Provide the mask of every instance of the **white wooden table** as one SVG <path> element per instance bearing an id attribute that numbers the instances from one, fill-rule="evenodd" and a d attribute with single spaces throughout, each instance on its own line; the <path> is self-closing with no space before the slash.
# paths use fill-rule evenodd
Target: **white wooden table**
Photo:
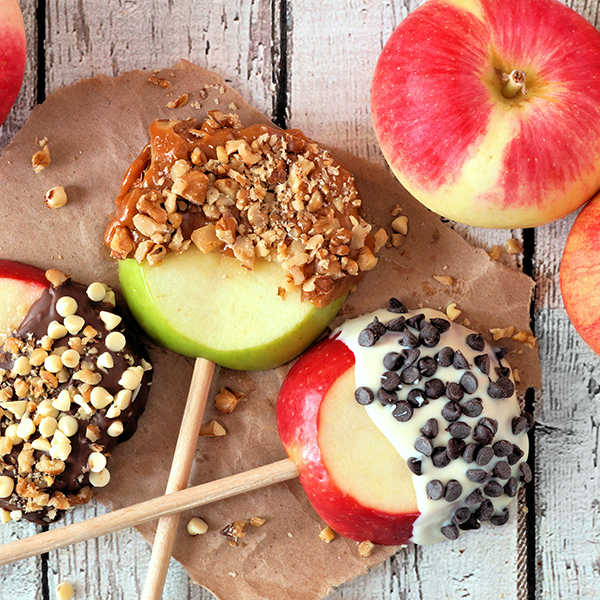
<path id="1" fill-rule="evenodd" d="M 181 57 L 222 74 L 242 95 L 281 126 L 299 127 L 315 139 L 382 163 L 369 115 L 369 81 L 380 50 L 395 26 L 423 0 L 271 0 L 172 0 L 163 3 L 140 0 L 20 0 L 28 36 L 28 65 L 22 93 L 7 122 L 0 129 L 0 149 L 22 125 L 34 105 L 57 88 L 100 73 L 115 75 L 130 69 L 171 66 Z M 595 599 L 600 597 L 600 476 L 598 460 L 600 433 L 600 361 L 582 342 L 570 324 L 562 304 L 558 282 L 560 258 L 573 216 L 556 223 L 530 231 L 489 231 L 460 228 L 474 245 L 503 244 L 511 237 L 523 238 L 526 249 L 520 265 L 537 280 L 534 329 L 539 339 L 545 389 L 537 426 L 532 434 L 535 481 L 521 510 L 527 529 L 526 543 L 519 543 L 516 526 L 465 537 L 465 545 L 407 549 L 367 575 L 332 592 L 329 598 L 362 600 L 473 599 Z M 0 600 L 53 598 L 57 583 L 66 579 L 75 584 L 76 598 L 111 599 L 139 597 L 151 551 L 136 531 L 126 531 L 0 569 Z M 191 583 L 182 567 L 172 562 L 164 598 L 205 600 L 213 596 Z M 598 27 L 600 0 L 569 0 L 569 4 Z M 35 527 L 25 522 L 0 527 L 0 543 L 35 533 Z M 82 520 L 105 511 L 94 503 L 71 514 L 66 522 Z"/>

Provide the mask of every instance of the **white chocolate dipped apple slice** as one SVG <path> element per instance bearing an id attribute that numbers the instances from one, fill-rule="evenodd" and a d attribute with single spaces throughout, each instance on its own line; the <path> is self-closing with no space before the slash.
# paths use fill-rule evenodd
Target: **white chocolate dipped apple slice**
<path id="1" fill-rule="evenodd" d="M 300 480 L 315 509 L 332 528 L 348 538 L 387 544 L 429 544 L 458 537 L 460 530 L 477 529 L 484 520 L 500 526 L 509 519 L 506 509 L 522 482 L 532 478 L 527 464 L 529 416 L 521 413 L 509 367 L 479 335 L 449 320 L 441 313 L 428 309 L 410 312 L 396 301 L 390 307 L 348 322 L 298 360 L 283 384 L 277 405 L 278 430 L 285 449 L 300 471 Z"/>

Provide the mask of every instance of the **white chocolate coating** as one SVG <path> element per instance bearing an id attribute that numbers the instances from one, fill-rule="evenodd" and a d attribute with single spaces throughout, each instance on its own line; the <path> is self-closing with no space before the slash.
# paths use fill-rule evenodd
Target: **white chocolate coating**
<path id="1" fill-rule="evenodd" d="M 388 331 L 373 347 L 363 347 L 358 344 L 359 333 L 376 317 L 384 324 L 401 315 L 383 309 L 346 322 L 332 334 L 346 344 L 355 356 L 356 387 L 365 386 L 373 391 L 376 399 L 364 408 L 373 421 L 405 460 L 413 457 L 422 461 L 422 476 L 412 475 L 420 515 L 414 523 L 411 542 L 422 545 L 432 544 L 446 539 L 440 529 L 445 525 L 449 525 L 454 511 L 464 504 L 464 499 L 477 488 L 484 486 L 467 479 L 466 472 L 470 469 L 484 469 L 491 472 L 495 464 L 506 459 L 495 456 L 487 466 L 480 467 L 473 463 L 469 464 L 461 457 L 442 468 L 435 467 L 431 459 L 415 450 L 414 443 L 421 434 L 420 430 L 430 418 L 438 419 L 439 433 L 434 440 L 434 446 L 445 446 L 451 437 L 446 428 L 449 424 L 441 415 L 441 409 L 449 400 L 444 396 L 414 410 L 412 419 L 400 423 L 392 414 L 395 405 L 383 405 L 376 396 L 384 370 L 383 359 L 388 352 L 400 352 L 404 347 L 398 344 L 401 334 Z M 521 414 L 516 394 L 504 399 L 492 399 L 487 392 L 489 378 L 474 365 L 474 357 L 485 352 L 490 356 L 490 377 L 495 381 L 497 377 L 495 368 L 501 366 L 492 348 L 486 343 L 484 351 L 475 351 L 466 344 L 466 337 L 474 331 L 452 322 L 450 329 L 441 334 L 439 343 L 433 348 L 419 347 L 421 358 L 434 355 L 445 346 L 460 349 L 470 365 L 469 371 L 479 380 L 477 390 L 472 394 L 466 394 L 461 404 L 469 398 L 481 398 L 484 411 L 477 417 L 461 416 L 459 420 L 471 426 L 473 431 L 479 420 L 484 417 L 495 419 L 498 423 L 498 429 L 493 441 L 505 440 L 518 445 L 524 453 L 523 458 L 511 468 L 513 476 L 520 482 L 519 463 L 527 460 L 529 444 L 526 432 L 515 436 L 512 431 L 512 419 Z M 462 486 L 462 493 L 455 502 L 428 499 L 426 492 L 426 484 L 435 478 L 445 484 L 450 480 L 457 480 Z M 446 383 L 459 381 L 465 370 L 439 366 L 434 376 Z M 424 314 L 426 319 L 437 318 L 448 320 L 446 315 L 431 309 L 422 309 L 402 314 L 406 319 L 418 314 Z M 499 514 L 513 499 L 504 494 L 498 498 L 491 498 L 495 508 L 494 514 Z M 398 393 L 398 400 L 406 400 L 409 391 L 414 388 L 422 389 L 424 379 L 412 385 L 404 384 Z M 474 441 L 470 434 L 464 441 L 468 444 Z M 410 329 L 418 337 L 418 331 Z M 507 482 L 500 479 L 502 486 Z"/>

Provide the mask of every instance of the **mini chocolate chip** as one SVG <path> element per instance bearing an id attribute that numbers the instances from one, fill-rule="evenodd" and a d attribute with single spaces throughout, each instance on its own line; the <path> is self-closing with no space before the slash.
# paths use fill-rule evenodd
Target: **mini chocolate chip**
<path id="1" fill-rule="evenodd" d="M 403 314 L 408 312 L 408 310 L 402 302 L 395 298 L 390 298 L 389 303 L 387 310 L 392 313 Z"/>
<path id="2" fill-rule="evenodd" d="M 403 366 L 406 367 L 413 366 L 417 361 L 421 353 L 419 349 L 406 349 L 401 351 L 402 356 L 404 357 L 404 361 Z"/>
<path id="3" fill-rule="evenodd" d="M 466 445 L 465 449 L 463 453 L 463 458 L 467 463 L 471 463 L 475 461 L 477 452 L 479 447 L 477 444 L 471 443 Z"/>
<path id="4" fill-rule="evenodd" d="M 419 313 L 415 315 L 414 315 L 406 320 L 406 324 L 413 328 L 413 329 L 418 330 L 420 329 L 421 323 L 425 318 L 425 316 L 423 313 Z"/>
<path id="5" fill-rule="evenodd" d="M 429 320 L 431 321 L 430 322 L 433 326 L 437 328 L 440 333 L 444 333 L 449 330 L 450 326 L 450 322 L 445 319 L 439 318 L 433 318 Z"/>
<path id="6" fill-rule="evenodd" d="M 414 447 L 417 451 L 426 456 L 431 456 L 433 452 L 434 448 L 433 444 L 430 439 L 425 436 L 420 436 L 415 440 Z"/>
<path id="7" fill-rule="evenodd" d="M 410 367 L 404 368 L 401 372 L 399 377 L 401 382 L 408 385 L 416 383 L 422 378 L 417 367 L 412 366 Z"/>
<path id="8" fill-rule="evenodd" d="M 371 347 L 375 345 L 379 338 L 372 330 L 365 328 L 359 333 L 358 340 L 358 344 L 362 347 Z"/>
<path id="9" fill-rule="evenodd" d="M 434 465 L 438 468 L 444 468 L 450 463 L 450 459 L 447 454 L 445 446 L 435 447 L 432 453 L 431 458 Z"/>
<path id="10" fill-rule="evenodd" d="M 447 443 L 446 451 L 447 455 L 450 460 L 455 460 L 459 458 L 463 455 L 466 445 L 464 440 L 456 438 L 450 438 Z"/>
<path id="11" fill-rule="evenodd" d="M 489 375 L 490 371 L 490 358 L 488 354 L 483 354 L 475 356 L 474 361 L 475 366 L 485 375 Z"/>
<path id="12" fill-rule="evenodd" d="M 483 351 L 485 347 L 485 343 L 484 339 L 482 335 L 477 333 L 472 333 L 467 336 L 466 341 L 467 345 L 474 350 L 478 352 Z"/>
<path id="13" fill-rule="evenodd" d="M 459 538 L 460 533 L 458 528 L 453 524 L 442 526 L 441 530 L 442 534 L 449 540 L 455 540 Z"/>
<path id="14" fill-rule="evenodd" d="M 493 439 L 493 435 L 492 431 L 484 425 L 478 424 L 474 429 L 472 434 L 473 440 L 484 445 L 490 444 Z"/>
<path id="15" fill-rule="evenodd" d="M 473 398 L 466 401 L 462 406 L 462 413 L 468 417 L 476 417 L 480 415 L 483 411 L 482 400 L 479 398 Z"/>
<path id="16" fill-rule="evenodd" d="M 413 407 L 418 408 L 425 405 L 430 402 L 427 400 L 423 391 L 419 389 L 411 389 L 407 396 L 407 400 Z"/>
<path id="17" fill-rule="evenodd" d="M 510 477 L 504 487 L 504 492 L 508 497 L 513 498 L 515 497 L 518 491 L 518 483 L 515 477 Z"/>
<path id="18" fill-rule="evenodd" d="M 527 427 L 527 420 L 523 415 L 516 417 L 512 419 L 511 427 L 512 425 L 512 432 L 515 436 L 520 434 L 525 431 L 526 431 Z"/>
<path id="19" fill-rule="evenodd" d="M 418 458 L 410 457 L 407 461 L 407 465 L 409 469 L 414 475 L 418 476 L 422 476 L 422 462 Z"/>
<path id="20" fill-rule="evenodd" d="M 446 386 L 445 393 L 446 397 L 450 400 L 458 402 L 463 399 L 464 395 L 464 391 L 459 383 L 453 382 L 448 382 Z"/>
<path id="21" fill-rule="evenodd" d="M 526 462 L 522 462 L 519 466 L 519 467 L 521 474 L 521 479 L 525 484 L 529 483 L 532 479 L 532 473 L 531 469 L 527 463 Z"/>
<path id="22" fill-rule="evenodd" d="M 368 405 L 373 402 L 374 396 L 373 392 L 367 387 L 358 387 L 355 392 L 355 398 L 358 403 L 364 406 Z"/>
<path id="23" fill-rule="evenodd" d="M 405 318 L 401 316 L 396 318 L 389 321 L 386 325 L 386 330 L 393 332 L 399 332 L 404 331 L 406 327 Z"/>
<path id="24" fill-rule="evenodd" d="M 506 440 L 500 440 L 493 444 L 493 448 L 494 452 L 497 457 L 507 457 L 511 455 L 513 451 L 513 444 Z"/>
<path id="25" fill-rule="evenodd" d="M 405 347 L 410 348 L 417 348 L 420 344 L 419 339 L 412 333 L 407 329 L 402 332 L 398 343 Z"/>
<path id="26" fill-rule="evenodd" d="M 470 365 L 460 350 L 455 350 L 452 364 L 454 368 L 459 370 L 462 369 L 468 369 Z"/>
<path id="27" fill-rule="evenodd" d="M 444 499 L 449 502 L 455 502 L 459 498 L 462 493 L 462 486 L 459 481 L 453 479 L 448 481 L 444 494 Z"/>
<path id="28" fill-rule="evenodd" d="M 491 498 L 496 498 L 501 497 L 504 491 L 502 484 L 494 480 L 491 480 L 485 485 L 484 490 L 485 495 Z"/>
<path id="29" fill-rule="evenodd" d="M 437 501 L 443 498 L 444 492 L 444 487 L 441 481 L 437 480 L 432 480 L 427 483 L 426 488 L 426 494 L 429 499 Z"/>
<path id="30" fill-rule="evenodd" d="M 485 499 L 480 505 L 475 512 L 475 514 L 479 521 L 486 522 L 484 521 L 489 521 L 493 514 L 494 510 L 494 506 L 491 500 Z"/>
<path id="31" fill-rule="evenodd" d="M 419 334 L 419 338 L 424 347 L 433 348 L 439 343 L 440 339 L 440 333 L 437 328 L 436 328 L 427 321 L 422 321 Z"/>
<path id="32" fill-rule="evenodd" d="M 395 391 L 401 387 L 400 382 L 400 376 L 394 371 L 387 371 L 383 373 L 380 379 L 381 387 L 388 391 Z"/>
<path id="33" fill-rule="evenodd" d="M 406 401 L 401 401 L 396 404 L 395 408 L 391 414 L 400 422 L 404 422 L 408 421 L 412 418 L 413 414 L 413 407 Z"/>
<path id="34" fill-rule="evenodd" d="M 468 394 L 474 394 L 478 387 L 478 381 L 471 371 L 466 371 L 462 376 L 459 382 L 464 391 Z"/>
<path id="35" fill-rule="evenodd" d="M 467 506 L 462 506 L 455 511 L 452 517 L 452 521 L 458 525 L 467 522 L 471 515 L 471 511 Z"/>
<path id="36" fill-rule="evenodd" d="M 444 405 L 441 411 L 442 416 L 449 422 L 453 422 L 458 420 L 460 418 L 462 410 L 460 405 L 456 402 L 450 401 Z"/>
<path id="37" fill-rule="evenodd" d="M 398 394 L 394 391 L 389 391 L 379 387 L 378 393 L 377 391 L 377 396 L 382 405 L 386 405 L 395 404 L 398 400 Z"/>
<path id="38" fill-rule="evenodd" d="M 508 462 L 504 461 L 499 461 L 494 467 L 493 472 L 493 476 L 499 479 L 508 480 L 511 476 L 512 470 Z"/>
<path id="39" fill-rule="evenodd" d="M 483 502 L 485 498 L 484 497 L 482 492 L 480 488 L 476 488 L 472 493 L 467 496 L 464 500 L 465 505 L 469 506 Z"/>
<path id="40" fill-rule="evenodd" d="M 505 347 L 496 347 L 493 349 L 496 356 L 499 361 L 501 361 L 509 352 L 509 348 L 504 346 Z"/>
<path id="41" fill-rule="evenodd" d="M 372 322 L 367 325 L 367 329 L 372 330 L 375 335 L 379 337 L 383 336 L 386 332 L 386 328 L 385 324 L 381 323 L 376 315 Z"/>
<path id="42" fill-rule="evenodd" d="M 401 353 L 397 352 L 388 352 L 383 359 L 383 364 L 386 369 L 392 371 L 396 371 L 400 369 L 403 365 L 404 361 L 404 357 Z"/>
<path id="43" fill-rule="evenodd" d="M 482 425 L 486 427 L 491 431 L 493 435 L 497 435 L 496 434 L 498 430 L 498 422 L 494 419 L 487 417 L 482 417 L 478 422 L 479 425 Z"/>
<path id="44" fill-rule="evenodd" d="M 509 465 L 513 466 L 519 462 L 524 455 L 523 451 L 517 444 L 513 444 L 513 451 L 507 460 L 508 460 Z"/>
<path id="45" fill-rule="evenodd" d="M 435 357 L 439 365 L 443 367 L 449 367 L 452 363 L 454 356 L 454 350 L 450 347 L 444 347 L 437 353 Z"/>
<path id="46" fill-rule="evenodd" d="M 488 478 L 488 472 L 482 469 L 470 469 L 466 471 L 466 475 L 469 480 L 477 483 L 481 483 L 485 482 Z"/>
<path id="47" fill-rule="evenodd" d="M 435 378 L 425 382 L 424 387 L 424 391 L 426 396 L 431 399 L 437 399 L 443 396 L 445 391 L 445 387 L 443 382 L 439 379 Z"/>
<path id="48" fill-rule="evenodd" d="M 476 452 L 475 461 L 478 466 L 486 466 L 492 460 L 494 456 L 494 452 L 490 446 L 480 446 Z"/>
<path id="49" fill-rule="evenodd" d="M 505 395 L 504 391 L 497 383 L 490 380 L 487 390 L 489 396 L 494 399 L 504 399 Z"/>
<path id="50" fill-rule="evenodd" d="M 424 357 L 419 360 L 418 365 L 419 372 L 425 377 L 432 377 L 435 373 L 437 369 L 438 365 L 434 358 L 427 356 L 429 357 Z"/>
<path id="51" fill-rule="evenodd" d="M 498 377 L 508 377 L 510 374 L 511 370 L 507 367 L 500 366 L 495 368 L 495 371 Z"/>
<path id="52" fill-rule="evenodd" d="M 509 377 L 502 376 L 498 378 L 497 383 L 503 391 L 505 398 L 509 398 L 514 394 L 515 388 L 514 384 Z"/>
<path id="53" fill-rule="evenodd" d="M 461 530 L 476 530 L 480 528 L 481 526 L 475 514 L 476 513 L 472 513 L 467 521 L 459 526 Z"/>
<path id="54" fill-rule="evenodd" d="M 438 421 L 434 418 L 429 418 L 426 422 L 420 429 L 421 433 L 431 439 L 435 438 L 438 435 L 439 431 Z"/>
<path id="55" fill-rule="evenodd" d="M 509 518 L 509 513 L 506 507 L 500 515 L 495 515 L 490 518 L 490 523 L 491 523 L 496 526 L 502 526 L 506 524 L 508 522 Z"/>
<path id="56" fill-rule="evenodd" d="M 471 431 L 471 426 L 461 421 L 457 421 L 450 424 L 447 429 L 453 438 L 466 439 L 470 435 Z"/>

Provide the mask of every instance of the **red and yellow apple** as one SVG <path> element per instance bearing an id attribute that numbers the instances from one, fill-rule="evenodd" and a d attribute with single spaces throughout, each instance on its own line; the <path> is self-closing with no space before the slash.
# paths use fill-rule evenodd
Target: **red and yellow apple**
<path id="1" fill-rule="evenodd" d="M 576 218 L 568 236 L 563 253 L 560 271 L 560 282 L 563 301 L 572 324 L 584 340 L 600 356 L 600 193 L 586 205 Z"/>
<path id="2" fill-rule="evenodd" d="M 567 215 L 592 197 L 600 188 L 600 33 L 580 15 L 557 0 L 429 0 L 403 20 L 391 36 L 379 58 L 372 81 L 371 106 L 374 129 L 387 162 L 406 189 L 430 209 L 450 219 L 478 227 L 518 228 L 542 225 Z"/>
<path id="3" fill-rule="evenodd" d="M 355 399 L 354 354 L 344 343 L 336 339 L 327 339 L 312 348 L 297 360 L 284 382 L 277 401 L 277 427 L 283 445 L 288 455 L 298 467 L 300 483 L 316 511 L 330 527 L 343 536 L 359 541 L 369 540 L 375 543 L 395 545 L 408 543 L 412 535 L 412 526 L 419 514 L 412 476 L 405 462 Z"/>
<path id="4" fill-rule="evenodd" d="M 0 334 L 8 333 L 19 327 L 23 319 L 33 304 L 50 285 L 45 276 L 45 271 L 29 265 L 7 260 L 0 260 Z"/>
<path id="5" fill-rule="evenodd" d="M 21 11 L 17 0 L 0 0 L 0 20 L 3 24 L 0 28 L 0 125 L 4 122 L 17 97 L 21 87 L 25 71 L 26 57 L 26 42 L 24 25 Z"/>

